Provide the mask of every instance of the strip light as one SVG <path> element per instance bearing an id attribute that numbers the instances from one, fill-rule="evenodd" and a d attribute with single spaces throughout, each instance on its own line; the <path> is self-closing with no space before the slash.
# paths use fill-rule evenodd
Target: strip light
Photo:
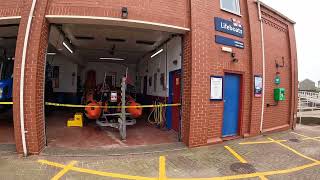
<path id="1" fill-rule="evenodd" d="M 72 47 L 70 47 L 64 42 L 63 41 L 63 46 L 71 53 L 73 53 L 73 50 L 70 48 Z"/>
<path id="2" fill-rule="evenodd" d="M 120 58 L 108 58 L 102 57 L 98 59 L 103 60 L 112 60 L 119 61 L 123 61 L 126 59 Z"/>
<path id="3" fill-rule="evenodd" d="M 49 53 L 46 54 L 52 56 L 56 55 L 56 53 L 47 52 Z"/>
<path id="4" fill-rule="evenodd" d="M 162 52 L 163 52 L 163 49 L 161 49 L 155 53 L 152 55 L 151 54 L 151 58 L 153 58 Z"/>

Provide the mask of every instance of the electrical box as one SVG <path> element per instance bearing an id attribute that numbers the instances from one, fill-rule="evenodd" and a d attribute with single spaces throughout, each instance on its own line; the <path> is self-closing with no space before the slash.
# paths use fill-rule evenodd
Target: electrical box
<path id="1" fill-rule="evenodd" d="M 285 99 L 285 89 L 283 88 L 275 88 L 274 91 L 274 100 L 277 101 L 284 101 Z"/>

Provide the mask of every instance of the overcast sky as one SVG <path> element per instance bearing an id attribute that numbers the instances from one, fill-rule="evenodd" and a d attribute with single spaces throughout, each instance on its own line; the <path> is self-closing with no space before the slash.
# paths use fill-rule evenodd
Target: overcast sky
<path id="1" fill-rule="evenodd" d="M 320 80 L 320 21 L 320 9 L 319 11 L 320 4 L 320 0 L 262 0 L 263 2 L 272 7 L 296 22 L 295 29 L 296 33 L 297 47 L 298 52 L 299 74 L 299 80 L 303 80 L 308 78 L 316 82 Z"/>

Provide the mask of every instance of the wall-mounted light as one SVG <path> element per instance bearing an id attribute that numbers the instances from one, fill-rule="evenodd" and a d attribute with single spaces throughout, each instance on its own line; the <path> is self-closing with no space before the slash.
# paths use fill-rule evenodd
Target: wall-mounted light
<path id="1" fill-rule="evenodd" d="M 122 11 L 120 12 L 122 12 L 121 16 L 123 19 L 127 19 L 128 17 L 128 8 L 126 7 L 122 7 Z"/>
<path id="2" fill-rule="evenodd" d="M 152 55 L 151 54 L 151 58 L 153 58 L 165 50 L 161 49 L 159 50 Z"/>
<path id="3" fill-rule="evenodd" d="M 72 48 L 70 43 L 66 41 L 63 41 L 63 45 L 70 53 L 74 53 L 74 52 Z"/>
<path id="4" fill-rule="evenodd" d="M 46 54 L 49 56 L 55 56 L 56 54 L 57 53 L 49 52 Z"/>
<path id="5" fill-rule="evenodd" d="M 110 60 L 119 61 L 123 61 L 126 59 L 120 58 L 110 58 L 106 57 L 102 57 L 98 59 L 103 60 Z"/>
<path id="6" fill-rule="evenodd" d="M 239 60 L 236 58 L 236 54 L 235 53 L 231 53 L 232 61 L 234 63 L 238 63 Z"/>

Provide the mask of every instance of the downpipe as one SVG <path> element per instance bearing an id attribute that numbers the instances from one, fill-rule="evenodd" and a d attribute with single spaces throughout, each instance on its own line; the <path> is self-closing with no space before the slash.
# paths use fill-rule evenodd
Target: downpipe
<path id="1" fill-rule="evenodd" d="M 262 78 L 263 76 L 262 89 L 262 101 L 261 112 L 260 129 L 260 133 L 262 133 L 263 129 L 264 117 L 264 113 L 265 105 L 264 107 L 265 101 L 265 45 L 264 34 L 263 25 L 261 9 L 261 5 L 260 0 L 257 0 L 258 9 L 260 25 L 261 33 L 261 39 L 262 45 L 261 43 L 262 53 L 262 65 L 263 71 Z"/>
<path id="2" fill-rule="evenodd" d="M 24 114 L 24 90 L 25 70 L 26 57 L 28 42 L 31 28 L 31 24 L 35 8 L 36 2 L 36 0 L 32 0 L 32 4 L 28 18 L 25 36 L 24 39 L 23 49 L 22 56 L 21 68 L 20 77 L 20 95 L 19 93 L 20 99 L 20 119 L 21 137 L 22 139 L 23 153 L 25 157 L 29 154 L 28 153 L 26 143 L 26 135 L 27 131 L 25 129 L 24 121 L 25 123 Z"/>

